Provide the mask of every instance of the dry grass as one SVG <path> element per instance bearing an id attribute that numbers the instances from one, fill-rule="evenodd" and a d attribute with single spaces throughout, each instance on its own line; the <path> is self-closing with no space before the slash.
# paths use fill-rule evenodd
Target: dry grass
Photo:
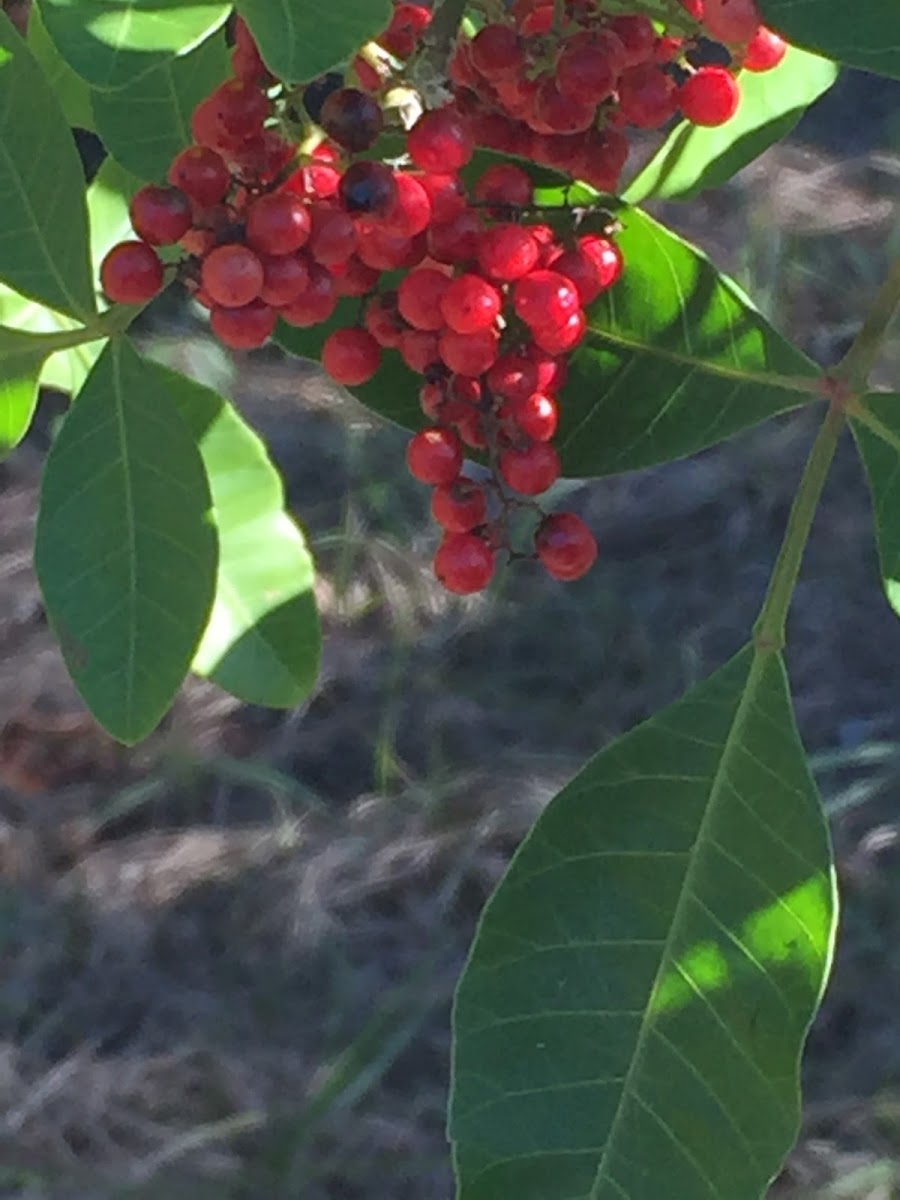
<path id="1" fill-rule="evenodd" d="M 263 354 L 232 371 L 202 342 L 181 336 L 163 352 L 216 375 L 270 440 L 324 567 L 320 595 L 329 638 L 322 684 L 302 713 L 282 715 L 241 708 L 196 683 L 152 742 L 126 755 L 85 720 L 43 621 L 28 555 L 39 455 L 29 446 L 4 470 L 0 557 L 0 963 L 0 1196 L 23 1200 L 216 1199 L 429 1200 L 451 1194 L 443 1122 L 449 1054 L 448 1003 L 480 909 L 533 817 L 586 755 L 673 698 L 739 646 L 757 609 L 813 426 L 807 417 L 774 424 L 693 461 L 576 490 L 572 499 L 603 533 L 604 567 L 571 591 L 515 574 L 488 601 L 448 602 L 429 578 L 424 497 L 402 474 L 403 437 L 379 427 L 310 372 Z M 830 805 L 848 904 L 836 981 L 812 1040 L 806 1137 L 775 1192 L 780 1200 L 887 1200 L 900 1192 L 892 1159 L 900 1156 L 898 785 L 900 778 L 900 628 L 879 594 L 865 489 L 849 443 L 840 457 L 814 535 L 792 625 L 790 663 L 801 725 Z M 898 161 L 835 164 L 788 149 L 678 220 L 738 275 L 826 362 L 840 351 L 883 263 Z M 884 371 L 900 366 L 893 346 Z"/>

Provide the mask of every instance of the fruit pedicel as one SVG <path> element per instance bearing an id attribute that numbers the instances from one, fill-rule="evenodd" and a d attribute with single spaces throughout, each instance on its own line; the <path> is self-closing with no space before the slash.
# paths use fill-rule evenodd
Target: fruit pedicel
<path id="1" fill-rule="evenodd" d="M 452 592 L 471 595 L 489 585 L 500 550 L 515 558 L 535 558 L 553 578 L 569 582 L 583 576 L 597 559 L 597 541 L 576 513 L 544 513 L 536 500 L 560 478 L 560 458 L 553 444 L 568 358 L 587 335 L 586 309 L 621 277 L 624 267 L 612 222 L 599 233 L 579 228 L 585 210 L 535 208 L 531 177 L 513 162 L 491 163 L 471 182 L 471 162 L 479 147 L 538 163 L 615 196 L 629 153 L 629 131 L 662 129 L 678 116 L 708 128 L 729 122 L 740 107 L 740 71 L 770 71 L 784 59 L 786 44 L 762 24 L 753 0 L 672 0 L 673 17 L 664 29 L 645 15 L 606 14 L 602 0 L 515 0 L 504 17 L 457 41 L 446 64 L 447 86 L 438 106 L 401 120 L 393 103 L 397 86 L 415 78 L 416 57 L 433 15 L 428 7 L 397 2 L 389 28 L 341 74 L 332 73 L 302 89 L 305 124 L 297 134 L 297 91 L 284 87 L 269 72 L 247 27 L 239 18 L 234 24 L 233 76 L 195 109 L 193 140 L 172 162 L 166 186 L 147 185 L 133 197 L 130 212 L 135 238 L 113 247 L 101 266 L 101 284 L 111 302 L 145 304 L 161 291 L 171 269 L 209 313 L 212 331 L 223 344 L 238 351 L 262 347 L 279 322 L 305 329 L 328 322 L 343 297 L 359 298 L 358 321 L 327 336 L 321 354 L 323 367 L 339 384 L 355 387 L 375 379 L 384 354 L 397 354 L 421 379 L 420 403 L 427 423 L 409 442 L 407 461 L 413 477 L 433 488 L 432 514 L 445 533 L 434 561 L 436 576 Z M 392 122 L 405 137 L 405 154 L 386 163 L 370 157 Z M 526 509 L 535 513 L 528 552 L 513 550 L 515 516 Z M 465 450 L 477 451 L 488 466 L 480 480 L 465 475 Z M 178 264 L 166 269 L 157 248 L 180 247 Z"/>

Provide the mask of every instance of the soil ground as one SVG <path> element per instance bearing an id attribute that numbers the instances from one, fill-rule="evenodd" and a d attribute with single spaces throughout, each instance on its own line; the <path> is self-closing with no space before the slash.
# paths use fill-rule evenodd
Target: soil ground
<path id="1" fill-rule="evenodd" d="M 126 754 L 95 729 L 72 693 L 42 613 L 29 559 L 36 491 L 54 400 L 46 399 L 37 431 L 1 471 L 0 555 L 0 1197 L 18 1200 L 221 1200 L 432 1200 L 452 1194 L 444 1134 L 450 997 L 480 910 L 533 817 L 586 757 L 681 693 L 742 645 L 757 610 L 816 421 L 812 413 L 773 423 L 686 463 L 572 488 L 568 497 L 601 533 L 603 564 L 571 589 L 517 571 L 483 601 L 451 602 L 430 579 L 426 498 L 403 470 L 404 435 L 376 423 L 310 367 L 264 353 L 229 364 L 184 317 L 162 311 L 148 337 L 155 353 L 228 391 L 269 441 L 321 565 L 319 595 L 328 638 L 322 680 L 304 710 L 281 715 L 238 706 L 201 684 L 191 684 L 159 735 Z M 782 1200 L 889 1200 L 900 1193 L 900 626 L 880 591 L 866 487 L 849 438 L 842 447 L 814 531 L 791 621 L 789 663 L 801 729 L 832 820 L 845 906 L 837 970 L 806 1057 L 807 1108 L 802 1141 L 772 1193 Z M 815 149 L 802 138 L 772 153 L 721 193 L 666 215 L 744 282 L 771 316 L 824 363 L 840 356 L 896 242 L 899 161 L 884 119 L 877 145 L 849 144 L 844 125 Z M 884 386 L 900 379 L 900 348 L 892 344 L 879 371 Z"/>

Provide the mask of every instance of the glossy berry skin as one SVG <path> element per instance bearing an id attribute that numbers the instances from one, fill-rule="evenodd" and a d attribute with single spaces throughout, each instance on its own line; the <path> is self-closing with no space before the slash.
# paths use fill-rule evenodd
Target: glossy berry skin
<path id="1" fill-rule="evenodd" d="M 407 329 L 401 334 L 399 348 L 403 360 L 410 369 L 418 374 L 425 375 L 440 362 L 439 339 L 435 332 L 413 329 Z"/>
<path id="2" fill-rule="evenodd" d="M 162 290 L 164 279 L 163 265 L 154 249 L 143 241 L 128 241 L 117 244 L 109 251 L 102 262 L 100 274 L 104 293 L 112 302 L 127 304 L 142 304 L 148 302 Z"/>
<path id="3" fill-rule="evenodd" d="M 542 392 L 534 392 L 526 398 L 508 402 L 502 411 L 510 415 L 520 430 L 530 439 L 536 442 L 549 442 L 555 435 L 559 421 L 559 406 L 554 397 Z"/>
<path id="4" fill-rule="evenodd" d="M 214 248 L 203 261 L 201 269 L 201 284 L 204 291 L 217 306 L 229 308 L 244 307 L 260 296 L 264 283 L 264 272 L 261 260 L 249 247 L 237 244 L 229 244 Z"/>
<path id="5" fill-rule="evenodd" d="M 600 295 L 603 289 L 600 278 L 600 274 L 592 257 L 580 249 L 567 251 L 551 261 L 552 269 L 568 278 L 576 288 L 581 305 L 587 307 Z"/>
<path id="6" fill-rule="evenodd" d="M 201 207 L 210 207 L 220 203 L 225 197 L 231 184 L 231 177 L 227 165 L 219 154 L 209 148 L 200 146 L 190 146 L 179 153 L 173 161 L 168 173 L 168 181 Z"/>
<path id="7" fill-rule="evenodd" d="M 411 474 L 420 482 L 431 485 L 444 485 L 452 483 L 459 476 L 463 462 L 462 447 L 456 433 L 445 428 L 437 426 L 422 430 L 411 439 L 407 449 L 407 463 Z"/>
<path id="8" fill-rule="evenodd" d="M 677 95 L 684 117 L 698 126 L 716 127 L 724 124 L 734 116 L 740 104 L 740 90 L 738 82 L 726 68 L 714 66 L 700 68 L 684 82 Z"/>
<path id="9" fill-rule="evenodd" d="M 483 487 L 468 478 L 460 477 L 455 482 L 437 487 L 432 497 L 431 509 L 434 519 L 445 529 L 450 532 L 462 533 L 469 532 L 485 522 L 487 514 L 487 499 Z"/>
<path id="10" fill-rule="evenodd" d="M 532 334 L 537 345 L 550 355 L 559 356 L 569 353 L 582 341 L 587 332 L 587 319 L 583 310 L 578 310 L 563 325 L 545 325 L 532 328 Z"/>
<path id="11" fill-rule="evenodd" d="M 434 565 L 435 575 L 447 590 L 460 595 L 474 594 L 485 589 L 494 575 L 495 563 L 494 553 L 483 539 L 472 533 L 447 533 L 436 554 Z"/>
<path id="12" fill-rule="evenodd" d="M 752 72 L 762 73 L 773 69 L 780 65 L 787 52 L 787 44 L 781 37 L 765 26 L 761 26 L 748 45 L 743 60 L 743 67 Z"/>
<path id="13" fill-rule="evenodd" d="M 493 396 L 512 402 L 528 399 L 538 388 L 538 370 L 534 363 L 524 354 L 514 351 L 508 351 L 501 355 L 487 373 L 486 383 Z"/>
<path id="14" fill-rule="evenodd" d="M 602 290 L 612 287 L 621 276 L 624 269 L 624 260 L 621 252 L 616 244 L 608 239 L 597 235 L 586 235 L 578 240 L 578 249 L 591 259 L 598 273 L 598 280 Z"/>
<path id="15" fill-rule="evenodd" d="M 248 212 L 246 222 L 246 236 L 248 244 L 257 252 L 273 255 L 280 255 L 293 253 L 305 245 L 310 236 L 311 224 L 308 207 L 297 197 L 287 192 L 276 192 L 262 196 L 254 201 Z"/>
<path id="16" fill-rule="evenodd" d="M 441 312 L 448 327 L 458 333 L 473 334 L 493 327 L 502 309 L 503 298 L 498 289 L 478 275 L 464 273 L 452 281 L 445 291 L 440 303 Z"/>
<path id="17" fill-rule="evenodd" d="M 485 231 L 478 240 L 478 264 L 486 276 L 501 282 L 511 282 L 528 274 L 536 268 L 540 257 L 540 248 L 535 238 L 526 227 L 515 224 L 498 224 Z"/>
<path id="18" fill-rule="evenodd" d="M 340 199 L 346 211 L 355 215 L 387 216 L 397 202 L 398 190 L 394 172 L 382 163 L 364 161 L 352 164 L 342 176 L 338 191 Z"/>
<path id="19" fill-rule="evenodd" d="M 466 120 L 452 107 L 446 107 L 423 114 L 407 135 L 407 150 L 414 163 L 423 171 L 437 173 L 455 173 L 468 163 L 474 153 L 475 145 L 473 136 Z"/>
<path id="20" fill-rule="evenodd" d="M 440 304 L 451 283 L 450 278 L 442 272 L 432 268 L 421 268 L 404 277 L 398 288 L 398 304 L 400 313 L 405 320 L 416 329 L 438 331 L 444 327 L 445 321 Z"/>
<path id="21" fill-rule="evenodd" d="M 355 88 L 341 88 L 329 94 L 322 107 L 318 122 L 333 141 L 351 153 L 358 153 L 366 150 L 374 144 L 383 129 L 384 119 L 381 107 L 376 100 L 365 92 Z"/>
<path id="22" fill-rule="evenodd" d="M 518 316 L 533 329 L 549 326 L 554 327 L 562 326 L 579 310 L 580 304 L 577 290 L 571 281 L 563 275 L 551 270 L 539 270 L 531 273 L 518 281 L 513 289 L 513 305 Z"/>
<path id="23" fill-rule="evenodd" d="M 152 245 L 174 245 L 191 229 L 193 221 L 191 204 L 187 196 L 179 188 L 147 185 L 134 194 L 129 207 L 130 219 L 136 234 L 144 241 Z"/>
<path id="24" fill-rule="evenodd" d="M 704 0 L 703 9 L 703 23 L 706 30 L 711 37 L 728 45 L 747 44 L 754 37 L 761 23 L 761 16 L 754 0 Z"/>
<path id="25" fill-rule="evenodd" d="M 535 547 L 538 558 L 551 576 L 560 581 L 570 582 L 582 577 L 592 567 L 598 556 L 598 547 L 592 532 L 581 518 L 571 513 L 559 513 L 548 516 L 542 523 L 535 536 Z"/>
<path id="26" fill-rule="evenodd" d="M 441 334 L 439 341 L 440 359 L 454 373 L 471 377 L 477 377 L 487 372 L 497 360 L 499 341 L 496 331 L 491 329 L 469 334 L 464 334 L 448 329 Z"/>
<path id="27" fill-rule="evenodd" d="M 289 324 L 298 328 L 308 328 L 324 323 L 332 316 L 337 305 L 338 295 L 334 277 L 323 267 L 314 262 L 309 268 L 309 282 L 307 287 L 298 298 L 282 309 L 280 315 Z"/>
<path id="28" fill-rule="evenodd" d="M 406 172 L 400 172 L 395 175 L 397 191 L 396 199 L 389 213 L 383 220 L 386 227 L 392 233 L 411 238 L 425 231 L 432 221 L 433 213 L 431 200 L 426 189 L 418 179 Z"/>
<path id="29" fill-rule="evenodd" d="M 270 111 L 270 103 L 264 92 L 256 85 L 237 79 L 231 79 L 218 87 L 211 95 L 208 102 L 216 116 L 223 133 L 228 137 L 244 140 L 262 132 L 263 124 Z"/>
<path id="30" fill-rule="evenodd" d="M 522 449 L 512 448 L 503 451 L 499 458 L 499 469 L 503 478 L 511 489 L 523 495 L 537 495 L 546 491 L 559 479 L 561 467 L 557 452 L 549 443 L 539 442 Z"/>
<path id="31" fill-rule="evenodd" d="M 334 331 L 325 341 L 322 351 L 322 365 L 335 381 L 346 386 L 358 386 L 371 380 L 377 372 L 381 358 L 381 349 L 374 337 L 364 329 L 351 328 Z"/>
<path id="32" fill-rule="evenodd" d="M 212 330 L 222 343 L 234 350 L 250 350 L 259 348 L 265 344 L 274 331 L 278 315 L 275 310 L 261 300 L 255 299 L 245 306 L 234 308 L 214 307 L 211 312 L 210 321 Z"/>
<path id="33" fill-rule="evenodd" d="M 299 255 L 261 256 L 260 260 L 263 266 L 264 280 L 260 293 L 260 299 L 267 304 L 277 308 L 283 307 L 295 301 L 307 289 L 309 282 L 309 264 Z"/>

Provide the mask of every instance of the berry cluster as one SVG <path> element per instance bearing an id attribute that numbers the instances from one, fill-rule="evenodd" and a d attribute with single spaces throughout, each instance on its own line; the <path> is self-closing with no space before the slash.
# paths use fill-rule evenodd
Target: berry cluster
<path id="1" fill-rule="evenodd" d="M 449 590 L 471 594 L 491 581 L 497 552 L 538 559 L 555 579 L 573 580 L 587 572 L 598 554 L 593 535 L 575 514 L 544 515 L 534 500 L 558 480 L 561 462 L 553 446 L 567 357 L 586 336 L 586 308 L 618 280 L 624 265 L 608 224 L 582 223 L 585 211 L 536 209 L 530 177 L 512 162 L 490 165 L 470 187 L 461 178 L 479 144 L 541 159 L 613 192 L 628 148 L 619 125 L 652 125 L 676 110 L 711 117 L 712 80 L 731 72 L 702 66 L 676 87 L 673 65 L 687 54 L 691 39 L 661 38 L 644 16 L 603 17 L 597 0 L 514 0 L 507 23 L 489 24 L 455 51 L 450 70 L 455 94 L 449 103 L 421 114 L 406 132 L 405 157 L 395 166 L 367 157 L 386 126 L 384 99 L 393 72 L 400 79 L 432 16 L 425 6 L 397 2 L 389 28 L 351 64 L 357 88 L 335 74 L 291 91 L 270 74 L 245 24 L 235 22 L 232 77 L 196 107 L 192 122 L 194 144 L 177 154 L 164 185 L 147 185 L 133 197 L 130 213 L 136 238 L 113 247 L 101 266 L 102 287 L 112 302 L 143 304 L 160 291 L 169 268 L 209 312 L 212 330 L 226 346 L 244 351 L 265 345 L 279 320 L 302 329 L 327 323 L 343 297 L 359 298 L 357 323 L 329 334 L 322 349 L 322 364 L 338 383 L 356 387 L 374 379 L 385 353 L 394 351 L 422 380 L 420 402 L 429 424 L 410 443 L 407 462 L 415 478 L 435 488 L 431 510 L 445 532 L 434 567 Z M 773 65 L 784 44 L 754 23 L 739 21 L 750 0 L 682 1 L 687 22 L 699 21 L 735 49 L 735 62 Z M 462 474 L 465 448 L 478 451 L 490 466 L 483 483 Z M 539 512 L 528 553 L 515 551 L 521 513 Z M 498 134 L 515 126 L 528 131 L 529 144 Z M 164 268 L 162 247 L 172 247 L 177 261 Z M 669 98 L 649 115 L 660 86 Z M 637 86 L 640 72 L 664 82 Z"/>
<path id="2" fill-rule="evenodd" d="M 754 0 L 681 0 L 685 17 L 663 34 L 645 14 L 603 16 L 599 0 L 566 0 L 561 7 L 552 0 L 515 0 L 505 20 L 486 24 L 473 39 L 461 41 L 450 67 L 457 105 L 469 118 L 478 144 L 536 161 L 585 180 L 602 191 L 615 193 L 630 150 L 626 128 L 659 129 L 680 112 L 695 125 L 718 126 L 733 118 L 740 105 L 740 86 L 735 74 L 742 68 L 761 72 L 776 67 L 785 55 L 786 44 L 761 24 Z M 731 59 L 729 67 L 707 63 L 711 39 L 722 44 L 715 55 Z"/>

